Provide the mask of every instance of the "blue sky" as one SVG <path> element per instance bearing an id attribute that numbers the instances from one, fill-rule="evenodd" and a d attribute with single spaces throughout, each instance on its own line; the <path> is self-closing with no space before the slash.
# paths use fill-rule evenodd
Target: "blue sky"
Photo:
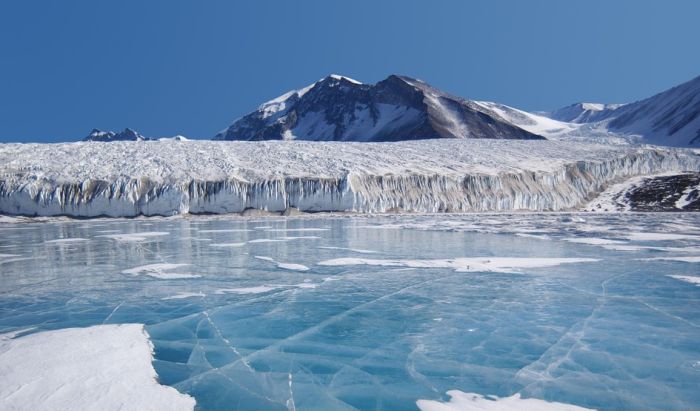
<path id="1" fill-rule="evenodd" d="M 120 130 L 128 126 L 154 137 L 181 134 L 197 138 L 209 138 L 255 106 L 288 90 L 302 87 L 330 73 L 344 74 L 364 82 L 376 82 L 393 73 L 418 77 L 446 91 L 467 98 L 497 101 L 528 110 L 546 110 L 579 101 L 626 102 L 643 98 L 699 75 L 700 1 L 591 0 L 583 1 L 352 0 L 244 1 L 108 0 L 34 1 L 10 0 L 0 2 L 0 141 L 70 141 L 82 138 L 93 128 Z"/>

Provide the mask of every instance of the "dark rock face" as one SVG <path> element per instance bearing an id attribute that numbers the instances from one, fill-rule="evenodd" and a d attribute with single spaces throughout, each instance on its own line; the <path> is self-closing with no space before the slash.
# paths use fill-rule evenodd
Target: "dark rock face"
<path id="1" fill-rule="evenodd" d="M 700 172 L 680 175 L 657 177 L 645 179 L 643 184 L 630 190 L 626 194 L 625 199 L 631 207 L 631 211 L 700 211 Z"/>
<path id="2" fill-rule="evenodd" d="M 141 135 L 137 132 L 129 128 L 127 128 L 120 132 L 116 133 L 112 131 L 102 131 L 97 129 L 93 129 L 89 135 L 82 140 L 84 141 L 108 142 L 117 141 L 140 141 L 151 140 Z"/>
<path id="3" fill-rule="evenodd" d="M 293 139 L 323 141 L 389 141 L 446 138 L 545 139 L 507 122 L 496 113 L 469 101 L 448 94 L 436 89 L 421 81 L 402 76 L 393 75 L 373 85 L 362 84 L 344 77 L 332 75 L 305 89 L 289 93 L 264 104 L 257 110 L 243 117 L 213 138 L 217 140 L 258 140 Z"/>

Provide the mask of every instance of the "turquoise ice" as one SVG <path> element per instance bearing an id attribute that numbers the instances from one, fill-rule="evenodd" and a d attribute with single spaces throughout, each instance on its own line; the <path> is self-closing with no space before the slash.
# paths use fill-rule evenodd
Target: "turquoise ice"
<path id="1" fill-rule="evenodd" d="M 632 214 L 624 215 L 542 214 L 425 216 L 267 218 L 257 219 L 208 217 L 119 220 L 74 220 L 0 225 L 0 333 L 30 328 L 32 332 L 103 324 L 144 323 L 155 347 L 154 365 L 160 381 L 194 397 L 200 410 L 271 410 L 418 409 L 417 400 L 450 401 L 447 392 L 529 398 L 603 410 L 690 410 L 700 405 L 700 257 L 700 216 L 691 214 Z"/>

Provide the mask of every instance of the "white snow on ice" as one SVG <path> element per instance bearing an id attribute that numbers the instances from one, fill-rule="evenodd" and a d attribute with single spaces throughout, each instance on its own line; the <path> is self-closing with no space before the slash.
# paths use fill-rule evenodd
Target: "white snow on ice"
<path id="1" fill-rule="evenodd" d="M 88 241 L 88 239 L 75 237 L 76 238 L 63 238 L 51 240 L 46 241 L 45 243 L 49 244 L 53 244 L 55 243 L 59 244 L 64 243 L 70 243 L 77 242 Z"/>
<path id="2" fill-rule="evenodd" d="M 687 240 L 700 240 L 700 235 L 670 233 L 642 232 L 631 232 L 624 235 L 627 239 L 634 241 L 664 241 Z"/>
<path id="3" fill-rule="evenodd" d="M 318 246 L 317 248 L 321 249 L 336 250 L 342 250 L 347 251 L 364 254 L 370 254 L 379 253 L 378 251 L 361 249 L 351 248 L 340 247 L 330 246 Z"/>
<path id="4" fill-rule="evenodd" d="M 700 263 L 700 256 L 669 256 L 667 257 L 659 257 L 647 258 L 641 259 L 647 261 L 673 261 L 691 263 Z"/>
<path id="5" fill-rule="evenodd" d="M 624 241 L 615 240 L 603 238 L 564 238 L 563 240 L 568 242 L 584 244 L 593 245 L 602 245 L 623 244 L 627 243 Z"/>
<path id="6" fill-rule="evenodd" d="M 117 234 L 110 234 L 100 236 L 105 237 L 121 242 L 136 242 L 145 241 L 150 238 L 169 235 L 171 233 L 165 232 L 139 232 L 141 233 Z"/>
<path id="7" fill-rule="evenodd" d="M 523 398 L 517 393 L 509 397 L 485 396 L 473 393 L 467 393 L 456 390 L 451 390 L 446 393 L 451 397 L 449 401 L 445 402 L 433 400 L 419 400 L 415 403 L 421 411 L 585 411 L 590 409 L 568 404 L 556 402 L 550 402 L 539 399 L 531 398 Z"/>
<path id="8" fill-rule="evenodd" d="M 423 268 L 448 268 L 460 272 L 497 272 L 508 273 L 517 272 L 521 269 L 549 267 L 564 264 L 600 261 L 598 259 L 584 258 L 535 258 L 501 257 L 471 257 L 466 258 L 423 260 L 402 260 L 347 258 L 340 258 L 321 261 L 318 265 L 329 266 L 343 266 L 362 265 L 396 267 Z"/>
<path id="9" fill-rule="evenodd" d="M 156 263 L 137 267 L 121 271 L 123 274 L 127 274 L 135 276 L 142 274 L 159 279 L 175 279 L 196 278 L 201 277 L 201 275 L 186 273 L 173 273 L 168 271 L 176 269 L 185 266 L 189 266 L 190 264 Z"/>
<path id="10" fill-rule="evenodd" d="M 158 384 L 156 373 L 152 365 L 153 347 L 142 324 L 124 324 L 120 325 L 101 325 L 85 328 L 73 328 L 42 332 L 15 338 L 0 338 L 0 375 L 3 381 L 0 385 L 0 408 L 10 410 L 52 411 L 57 410 L 92 410 L 96 411 L 124 409 L 161 410 L 166 411 L 193 410 L 196 400 L 169 387 Z"/>
<path id="11" fill-rule="evenodd" d="M 700 276 L 696 276 L 676 275 L 667 275 L 667 276 L 675 279 L 693 284 L 694 284 L 699 287 L 700 287 Z"/>
<path id="12" fill-rule="evenodd" d="M 274 259 L 270 257 L 264 256 L 254 256 L 254 258 L 261 260 L 270 262 L 276 264 L 277 268 L 296 271 L 308 271 L 309 269 L 307 266 L 300 264 L 281 262 L 279 262 Z"/>
<path id="13" fill-rule="evenodd" d="M 229 288 L 217 289 L 214 294 L 224 294 L 228 293 L 243 294 L 255 294 L 264 293 L 278 289 L 280 287 L 272 286 L 263 285 L 259 286 L 248 287 L 234 288 Z"/>
<path id="14" fill-rule="evenodd" d="M 206 294 L 199 292 L 178 292 L 177 294 L 170 296 L 162 298 L 162 300 L 170 300 L 183 299 L 195 297 L 204 297 L 207 295 Z"/>

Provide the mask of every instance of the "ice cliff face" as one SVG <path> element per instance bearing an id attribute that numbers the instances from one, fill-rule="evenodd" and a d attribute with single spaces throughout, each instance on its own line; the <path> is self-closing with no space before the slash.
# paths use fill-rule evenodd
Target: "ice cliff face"
<path id="1" fill-rule="evenodd" d="M 191 141 L 185 144 L 176 142 L 114 142 L 109 149 L 99 143 L 41 144 L 0 144 L 0 213 L 22 215 L 118 216 L 165 215 L 184 213 L 239 213 L 251 209 L 280 213 L 294 209 L 310 212 L 323 211 L 384 212 L 390 211 L 445 212 L 536 210 L 564 210 L 577 207 L 613 182 L 634 176 L 671 171 L 700 171 L 700 156 L 692 150 L 629 147 L 548 141 L 456 140 L 451 139 L 384 143 L 232 142 Z"/>
<path id="2" fill-rule="evenodd" d="M 421 81 L 407 77 L 393 75 L 373 85 L 363 84 L 343 76 L 331 75 L 303 89 L 292 91 L 261 105 L 257 110 L 243 117 L 215 136 L 214 140 L 283 140 L 338 141 L 390 141 L 447 138 L 538 139 L 544 138 L 505 121 L 497 114 L 478 104 L 442 92 Z"/>

